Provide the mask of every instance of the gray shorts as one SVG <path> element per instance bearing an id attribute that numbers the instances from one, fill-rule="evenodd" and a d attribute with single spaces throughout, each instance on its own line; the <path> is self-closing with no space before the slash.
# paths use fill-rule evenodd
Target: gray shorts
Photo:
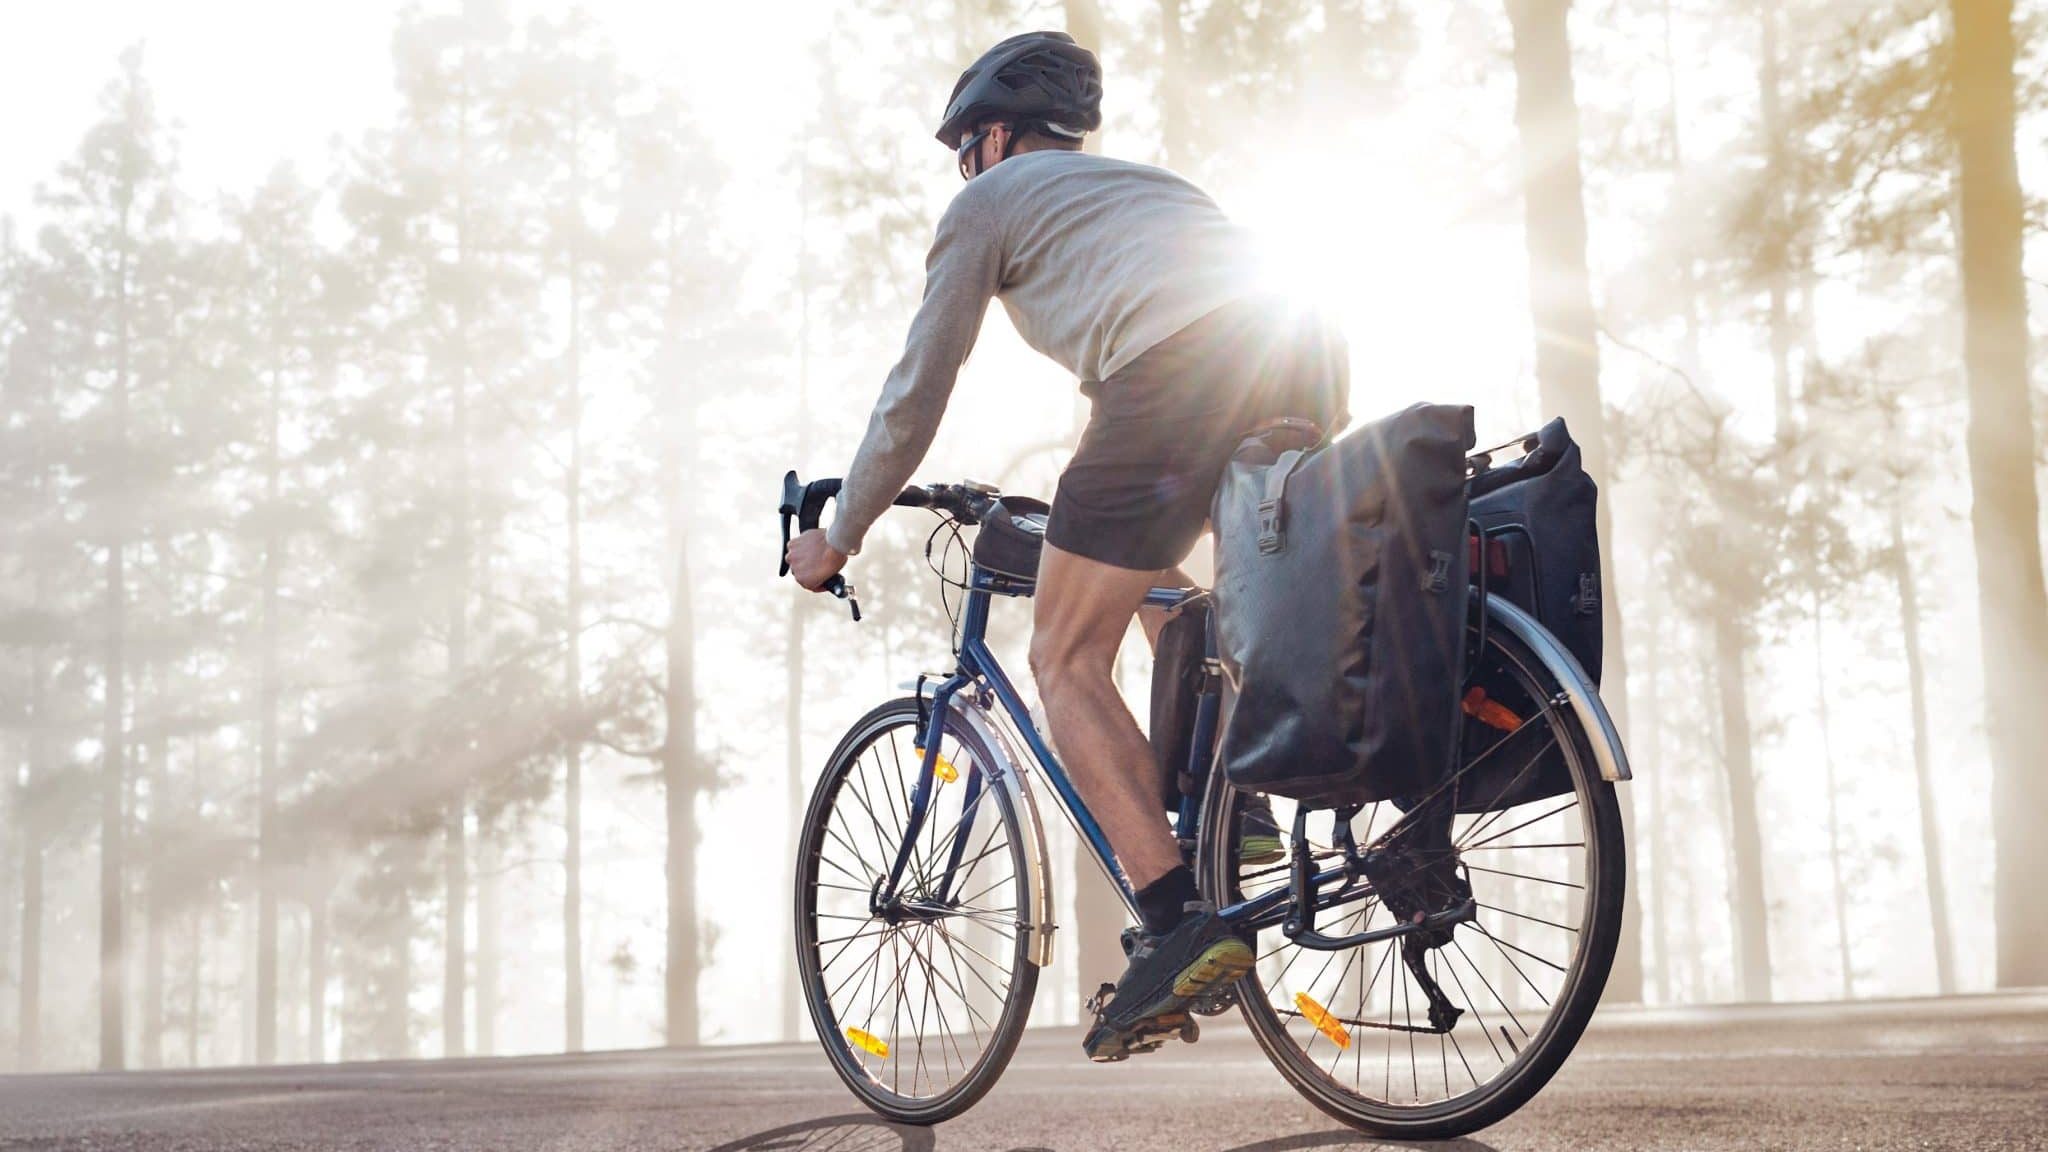
<path id="1" fill-rule="evenodd" d="M 1343 336 L 1325 318 L 1296 310 L 1277 297 L 1252 297 L 1224 306 L 1193 322 L 1102 382 L 1082 385 L 1094 407 L 1075 454 L 1058 481 L 1045 540 L 1063 550 L 1127 570 L 1160 570 L 1185 560 L 1203 530 L 1223 467 L 1243 436 L 1260 425 L 1281 417 L 1305 418 L 1333 431 L 1348 419 L 1348 354 Z"/>

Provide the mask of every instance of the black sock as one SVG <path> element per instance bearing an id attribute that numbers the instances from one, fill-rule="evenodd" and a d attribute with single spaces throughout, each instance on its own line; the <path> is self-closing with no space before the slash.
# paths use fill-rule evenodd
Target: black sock
<path id="1" fill-rule="evenodd" d="M 1179 865 L 1154 882 L 1137 891 L 1136 898 L 1144 929 L 1148 934 L 1159 935 L 1169 931 L 1185 917 L 1185 904 L 1198 900 L 1199 895 L 1192 872 L 1186 865 Z"/>

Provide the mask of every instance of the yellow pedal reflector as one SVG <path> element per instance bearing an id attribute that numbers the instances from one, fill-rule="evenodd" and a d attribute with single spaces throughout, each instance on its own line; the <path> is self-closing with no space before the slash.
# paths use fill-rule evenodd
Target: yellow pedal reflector
<path id="1" fill-rule="evenodd" d="M 1294 997 L 1300 1013 L 1326 1037 L 1341 1049 L 1348 1049 L 1351 1039 L 1350 1034 L 1343 1024 L 1315 1000 L 1305 993 L 1299 993 Z"/>
<path id="2" fill-rule="evenodd" d="M 861 1029 L 849 1026 L 844 1029 L 844 1033 L 852 1044 L 878 1057 L 887 1058 L 889 1054 L 889 1046 L 885 1041 Z"/>
<path id="3" fill-rule="evenodd" d="M 954 765 L 941 754 L 935 757 L 934 774 L 941 783 L 950 783 L 958 780 L 958 772 Z M 914 752 L 921 758 L 924 753 L 924 749 L 914 746 Z"/>

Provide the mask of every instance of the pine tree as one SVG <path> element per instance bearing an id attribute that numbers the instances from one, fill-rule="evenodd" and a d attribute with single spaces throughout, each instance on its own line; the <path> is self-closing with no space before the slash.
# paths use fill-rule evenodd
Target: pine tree
<path id="1" fill-rule="evenodd" d="M 1999 987 L 2029 987 L 2048 983 L 2048 909 L 2035 889 L 2048 868 L 2048 836 L 2042 835 L 2048 806 L 2048 777 L 2040 755 L 2048 730 L 2040 701 L 2048 698 L 2048 591 L 2044 591 L 2030 387 L 2026 287 L 2022 273 L 2023 201 L 2016 167 L 2013 8 L 2011 0 L 1953 0 L 1952 121 L 1958 156 L 1958 257 L 1962 294 L 1964 356 L 1969 402 L 1968 442 L 1989 736 L 1992 752 Z"/>

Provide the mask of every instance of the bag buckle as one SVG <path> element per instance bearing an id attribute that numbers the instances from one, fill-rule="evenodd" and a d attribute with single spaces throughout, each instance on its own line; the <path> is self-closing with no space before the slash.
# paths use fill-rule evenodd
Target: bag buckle
<path id="1" fill-rule="evenodd" d="M 1260 554 L 1272 554 L 1281 551 L 1284 541 L 1282 499 L 1262 500 L 1258 506 L 1258 520 L 1259 526 L 1258 545 Z"/>

